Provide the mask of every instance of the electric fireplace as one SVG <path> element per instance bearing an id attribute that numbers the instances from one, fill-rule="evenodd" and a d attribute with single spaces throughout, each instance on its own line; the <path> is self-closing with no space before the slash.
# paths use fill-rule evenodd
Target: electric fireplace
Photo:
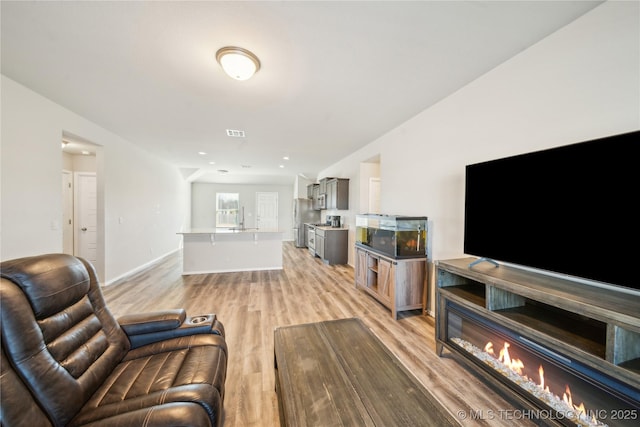
<path id="1" fill-rule="evenodd" d="M 621 298 L 630 302 L 610 314 L 606 309 L 611 295 L 599 291 L 600 298 L 586 305 L 580 296 L 563 289 L 566 283 L 539 277 L 532 273 L 524 274 L 508 267 L 485 266 L 469 268 L 467 263 L 438 262 L 437 336 L 438 352 L 449 349 L 461 361 L 516 404 L 527 411 L 528 418 L 542 425 L 583 426 L 640 426 L 640 320 L 640 299 L 624 294 Z M 557 298 L 565 291 L 565 298 Z"/>

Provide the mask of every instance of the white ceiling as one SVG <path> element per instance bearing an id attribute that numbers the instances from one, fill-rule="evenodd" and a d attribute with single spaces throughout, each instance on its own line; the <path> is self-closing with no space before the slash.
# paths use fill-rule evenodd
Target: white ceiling
<path id="1" fill-rule="evenodd" d="M 600 4 L 595 1 L 399 1 L 311 2 L 271 1 L 249 2 L 108 2 L 12 2 L 1 1 L 1 73 L 187 171 L 198 171 L 191 178 L 207 182 L 236 182 L 291 183 L 296 173 L 315 178 L 319 171 L 370 142 Z M 230 44 L 252 50 L 260 59 L 263 67 L 250 81 L 240 82 L 226 76 L 215 61 L 215 51 Z M 245 139 L 227 138 L 225 129 L 245 130 Z M 230 171 L 225 176 L 218 173 L 219 168 Z"/>

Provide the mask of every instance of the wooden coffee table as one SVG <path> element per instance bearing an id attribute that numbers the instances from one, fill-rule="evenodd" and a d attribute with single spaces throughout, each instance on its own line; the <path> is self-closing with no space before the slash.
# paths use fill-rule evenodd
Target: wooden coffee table
<path id="1" fill-rule="evenodd" d="M 343 319 L 277 328 L 275 332 L 275 358 L 276 390 L 279 402 L 281 425 L 286 426 L 382 426 L 456 426 L 460 424 L 417 380 L 359 319 Z"/>

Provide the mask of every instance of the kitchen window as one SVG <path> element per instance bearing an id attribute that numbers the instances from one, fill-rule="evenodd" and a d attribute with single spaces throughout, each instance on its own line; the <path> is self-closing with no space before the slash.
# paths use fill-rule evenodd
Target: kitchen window
<path id="1" fill-rule="evenodd" d="M 216 193 L 216 227 L 236 227 L 239 223 L 239 193 Z"/>

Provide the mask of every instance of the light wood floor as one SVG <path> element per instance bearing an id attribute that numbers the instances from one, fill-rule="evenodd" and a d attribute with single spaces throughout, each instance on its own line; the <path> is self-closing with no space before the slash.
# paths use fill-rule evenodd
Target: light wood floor
<path id="1" fill-rule="evenodd" d="M 279 271 L 244 272 L 182 276 L 181 254 L 174 254 L 148 269 L 104 288 L 105 297 L 112 312 L 116 317 L 124 314 L 174 308 L 186 308 L 189 315 L 215 313 L 225 326 L 229 355 L 224 406 L 224 427 L 279 427 L 278 406 L 274 386 L 273 332 L 276 327 L 341 318 L 358 317 L 371 329 L 418 379 L 465 426 L 492 426 L 535 425 L 529 421 L 520 419 L 520 413 L 465 369 L 449 353 L 440 358 L 435 354 L 434 319 L 415 311 L 401 313 L 397 321 L 392 320 L 389 311 L 362 291 L 355 289 L 353 271 L 350 266 L 328 266 L 311 257 L 306 249 L 295 248 L 291 242 L 284 242 L 284 269 Z"/>

